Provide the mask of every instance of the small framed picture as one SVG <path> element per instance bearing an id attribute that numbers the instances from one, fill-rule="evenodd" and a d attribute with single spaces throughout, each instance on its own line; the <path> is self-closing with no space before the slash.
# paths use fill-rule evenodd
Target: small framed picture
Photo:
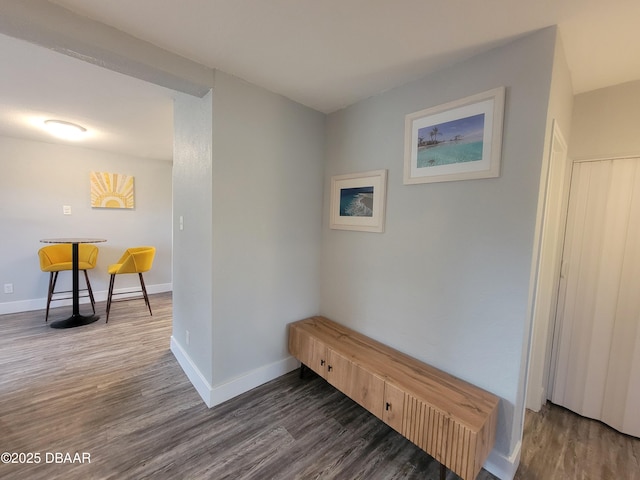
<path id="1" fill-rule="evenodd" d="M 386 196 L 387 170 L 376 170 L 367 172 L 334 176 L 331 179 L 330 218 L 330 228 L 334 229 L 351 230 L 370 232 L 384 232 L 384 227 Z"/>
<path id="2" fill-rule="evenodd" d="M 91 171 L 90 177 L 91 207 L 96 208 L 121 209 L 134 209 L 134 177 L 132 176 L 114 173 Z"/>
<path id="3" fill-rule="evenodd" d="M 500 172 L 503 121 L 505 98 L 505 87 L 500 87 L 489 91 L 406 115 L 405 120 L 405 139 L 404 184 L 426 183 L 498 177 Z"/>

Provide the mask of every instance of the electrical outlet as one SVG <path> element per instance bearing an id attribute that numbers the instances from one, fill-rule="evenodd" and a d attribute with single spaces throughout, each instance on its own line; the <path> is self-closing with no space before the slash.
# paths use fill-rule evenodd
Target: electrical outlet
<path id="1" fill-rule="evenodd" d="M 13 292 L 13 284 L 11 283 L 6 283 L 8 284 L 4 284 L 4 293 L 7 294 L 12 294 Z"/>
<path id="2" fill-rule="evenodd" d="M 63 208 L 63 214 L 66 215 L 71 215 L 71 206 L 69 205 L 64 205 Z"/>
<path id="3" fill-rule="evenodd" d="M 189 330 L 186 330 L 186 344 L 189 345 L 190 343 L 190 334 Z"/>

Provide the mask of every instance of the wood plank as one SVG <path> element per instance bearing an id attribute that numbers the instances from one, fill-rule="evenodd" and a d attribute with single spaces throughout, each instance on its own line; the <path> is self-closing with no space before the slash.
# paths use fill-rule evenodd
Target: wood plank
<path id="1" fill-rule="evenodd" d="M 352 398 L 352 371 L 351 373 L 352 363 L 347 358 L 334 350 L 330 348 L 327 348 L 327 376 L 326 378 L 328 382 L 346 395 Z"/>
<path id="2" fill-rule="evenodd" d="M 382 420 L 397 431 L 402 433 L 402 426 L 405 398 L 405 393 L 390 383 L 386 383 L 384 388 L 385 388 L 384 398 L 385 402 L 385 408 L 383 412 Z"/>
<path id="3" fill-rule="evenodd" d="M 289 336 L 289 351 L 305 365 L 324 378 L 327 379 L 327 351 L 326 346 L 319 341 L 314 337 L 304 335 L 298 330 L 293 329 Z"/>
<path id="4" fill-rule="evenodd" d="M 351 372 L 351 387 L 349 397 L 365 408 L 377 417 L 382 419 L 384 408 L 384 397 L 385 383 L 383 379 L 371 373 L 365 369 L 357 365 L 353 365 Z"/>

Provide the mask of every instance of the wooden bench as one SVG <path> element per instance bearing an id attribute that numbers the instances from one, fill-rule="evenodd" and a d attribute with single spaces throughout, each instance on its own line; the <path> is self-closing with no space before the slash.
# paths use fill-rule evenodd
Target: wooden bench
<path id="1" fill-rule="evenodd" d="M 445 476 L 447 467 L 464 479 L 475 479 L 494 445 L 497 419 L 498 397 L 330 320 L 318 316 L 289 324 L 289 352 L 303 364 L 317 373 L 338 389 L 375 415 L 441 463 L 441 479 Z"/>

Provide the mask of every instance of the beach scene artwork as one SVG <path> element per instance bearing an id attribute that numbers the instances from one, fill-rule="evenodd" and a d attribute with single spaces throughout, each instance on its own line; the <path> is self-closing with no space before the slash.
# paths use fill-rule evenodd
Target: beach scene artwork
<path id="1" fill-rule="evenodd" d="M 331 177 L 330 216 L 330 229 L 349 230 L 383 233 L 384 228 L 387 170 L 375 170 L 373 171 L 335 175 Z"/>
<path id="2" fill-rule="evenodd" d="M 499 87 L 491 90 L 405 115 L 405 127 L 404 184 L 430 183 L 498 177 L 500 173 L 500 164 L 505 96 L 505 87 Z"/>
<path id="3" fill-rule="evenodd" d="M 374 193 L 374 186 L 363 186 L 365 187 L 347 188 L 340 189 L 340 198 L 339 215 L 342 217 L 373 217 Z"/>
<path id="4" fill-rule="evenodd" d="M 427 168 L 452 164 L 479 161 L 483 159 L 483 145 L 485 121 L 485 113 L 474 115 L 433 125 L 426 126 L 418 129 L 416 167 L 421 168 Z"/>

